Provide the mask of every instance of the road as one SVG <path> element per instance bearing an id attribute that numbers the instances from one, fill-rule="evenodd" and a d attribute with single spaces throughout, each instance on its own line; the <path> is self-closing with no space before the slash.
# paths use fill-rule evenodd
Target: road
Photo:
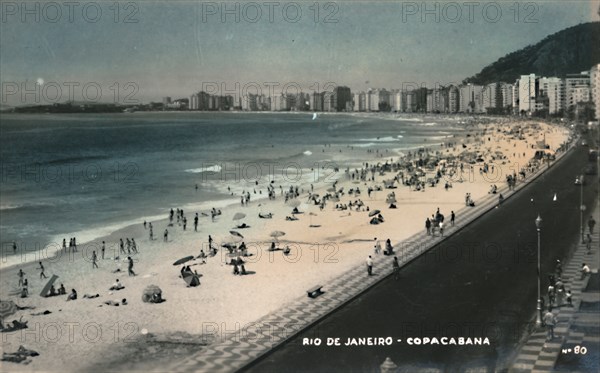
<path id="1" fill-rule="evenodd" d="M 580 234 L 580 186 L 574 185 L 575 176 L 588 164 L 588 147 L 579 146 L 561 161 L 501 206 L 480 218 L 402 269 L 400 280 L 389 277 L 348 304 L 244 369 L 249 372 L 305 371 L 318 372 L 378 372 L 380 364 L 389 356 L 404 372 L 428 367 L 451 371 L 484 366 L 490 369 L 502 369 L 534 321 L 537 295 L 537 233 L 534 221 L 539 214 L 543 220 L 541 231 L 541 251 L 542 295 L 548 284 L 547 274 L 554 271 L 556 259 L 566 259 Z M 488 337 L 491 345 L 464 346 L 408 345 L 407 337 Z M 396 342 L 389 346 L 343 346 L 347 338 L 392 336 Z M 598 193 L 598 176 L 589 177 L 583 188 L 584 205 L 592 206 Z M 324 342 L 320 347 L 303 345 L 303 338 L 318 338 Z M 340 338 L 341 346 L 324 346 L 327 338 Z"/>

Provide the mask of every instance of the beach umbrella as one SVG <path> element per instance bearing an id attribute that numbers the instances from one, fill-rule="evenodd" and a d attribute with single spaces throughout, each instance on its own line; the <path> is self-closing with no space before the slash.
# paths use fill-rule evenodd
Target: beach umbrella
<path id="1" fill-rule="evenodd" d="M 54 283 L 58 277 L 57 275 L 52 275 L 52 276 L 48 281 L 40 293 L 40 296 L 45 297 L 48 293 L 49 292 L 51 287 Z"/>
<path id="2" fill-rule="evenodd" d="M 198 276 L 195 274 L 190 274 L 188 275 L 183 277 L 184 280 L 188 286 L 193 287 L 200 285 L 200 281 Z"/>
<path id="3" fill-rule="evenodd" d="M 274 231 L 272 232 L 271 232 L 270 236 L 276 238 L 281 237 L 281 236 L 285 235 L 285 232 L 281 231 Z"/>
<path id="4" fill-rule="evenodd" d="M 235 235 L 231 235 L 229 240 L 235 243 L 237 243 L 241 241 L 242 241 L 243 238 L 239 236 Z"/>
<path id="5" fill-rule="evenodd" d="M 17 305 L 11 300 L 7 300 L 9 301 L 0 301 L 0 319 L 3 319 L 17 312 Z"/>
<path id="6" fill-rule="evenodd" d="M 373 210 L 369 212 L 369 217 L 375 216 L 376 215 L 380 213 L 381 211 L 377 209 L 375 210 Z"/>
<path id="7" fill-rule="evenodd" d="M 233 221 L 242 219 L 246 217 L 246 214 L 239 212 L 237 213 L 233 216 Z"/>
<path id="8" fill-rule="evenodd" d="M 187 256 L 178 260 L 173 263 L 174 266 L 182 264 L 191 260 L 194 259 L 194 256 Z"/>
<path id="9" fill-rule="evenodd" d="M 285 232 L 276 230 L 270 233 L 270 236 L 274 238 L 278 241 L 279 237 L 280 237 L 285 235 Z"/>
<path id="10" fill-rule="evenodd" d="M 221 247 L 228 248 L 226 249 L 233 250 L 237 248 L 237 245 L 234 243 L 224 243 L 226 244 L 222 244 Z"/>
<path id="11" fill-rule="evenodd" d="M 154 285 L 148 285 L 143 291 L 143 293 L 142 298 L 143 302 L 148 302 L 152 299 L 154 295 L 157 295 L 162 297 L 162 291 L 158 286 Z"/>
<path id="12" fill-rule="evenodd" d="M 290 199 L 292 200 L 288 200 L 287 204 L 292 207 L 297 207 L 302 203 L 297 199 Z"/>
<path id="13" fill-rule="evenodd" d="M 244 236 L 238 232 L 233 230 L 228 232 L 233 236 L 238 237 L 242 239 L 244 238 Z"/>

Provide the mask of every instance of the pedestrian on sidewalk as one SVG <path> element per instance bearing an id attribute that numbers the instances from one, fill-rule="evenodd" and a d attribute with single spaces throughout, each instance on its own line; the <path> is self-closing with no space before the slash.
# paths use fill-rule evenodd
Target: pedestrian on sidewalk
<path id="1" fill-rule="evenodd" d="M 432 225 L 430 220 L 428 217 L 425 222 L 426 232 L 427 230 L 427 235 L 430 235 L 431 233 L 431 225 Z"/>
<path id="2" fill-rule="evenodd" d="M 572 295 L 570 290 L 567 290 L 566 295 L 566 299 L 569 306 L 571 307 L 573 306 L 572 301 Z"/>
<path id="3" fill-rule="evenodd" d="M 583 280 L 589 275 L 591 271 L 589 267 L 586 263 L 582 263 L 581 276 L 581 280 Z"/>
<path id="4" fill-rule="evenodd" d="M 586 242 L 587 254 L 591 254 L 591 250 L 592 236 L 588 233 L 586 238 Z"/>
<path id="5" fill-rule="evenodd" d="M 558 259 L 557 259 L 555 268 L 555 272 L 556 276 L 560 278 L 562 274 L 562 264 L 560 260 Z"/>
<path id="6" fill-rule="evenodd" d="M 593 234 L 593 230 L 596 223 L 593 217 L 591 216 L 590 215 L 588 222 L 589 233 L 592 234 Z"/>
<path id="7" fill-rule="evenodd" d="M 552 308 L 550 307 L 546 313 L 543 318 L 543 321 L 547 328 L 548 334 L 546 341 L 551 340 L 555 339 L 554 332 L 554 328 L 558 321 L 556 317 L 552 312 Z"/>
<path id="8" fill-rule="evenodd" d="M 548 288 L 548 293 L 549 307 L 551 307 L 554 305 L 555 299 L 555 288 L 553 285 L 549 285 Z"/>
<path id="9" fill-rule="evenodd" d="M 400 268 L 398 260 L 396 256 L 395 256 L 393 260 L 393 267 L 394 279 L 397 280 L 400 278 L 400 273 L 399 275 L 400 269 Z"/>
<path id="10" fill-rule="evenodd" d="M 454 211 L 451 211 L 451 217 L 450 222 L 451 226 L 454 226 L 455 220 L 455 215 Z"/>
<path id="11" fill-rule="evenodd" d="M 372 274 L 373 261 L 371 256 L 370 254 L 366 260 L 367 271 L 369 276 L 373 275 Z"/>

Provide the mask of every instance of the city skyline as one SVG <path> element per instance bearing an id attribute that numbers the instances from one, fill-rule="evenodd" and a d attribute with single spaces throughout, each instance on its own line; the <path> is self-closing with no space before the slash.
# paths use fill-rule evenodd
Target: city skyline
<path id="1" fill-rule="evenodd" d="M 469 6 L 462 3 L 343 3 L 272 3 L 271 8 L 259 3 L 198 3 L 180 2 L 166 6 L 156 3 L 120 3 L 116 6 L 103 3 L 82 3 L 78 9 L 52 8 L 36 3 L 29 8 L 12 8 L 3 3 L 0 45 L 3 51 L 0 61 L 2 81 L 34 85 L 38 82 L 78 82 L 82 86 L 93 81 L 100 86 L 104 97 L 111 97 L 119 89 L 119 97 L 133 92 L 141 102 L 159 101 L 162 96 L 187 97 L 208 82 L 231 88 L 237 83 L 279 84 L 296 83 L 305 91 L 322 91 L 323 86 L 331 82 L 364 91 L 371 87 L 400 87 L 408 83 L 428 86 L 458 83 L 504 55 L 537 42 L 551 34 L 576 24 L 598 20 L 598 1 L 581 1 L 568 4 L 520 2 L 516 3 L 476 2 Z M 9 99 L 2 104 L 20 104 Z"/>

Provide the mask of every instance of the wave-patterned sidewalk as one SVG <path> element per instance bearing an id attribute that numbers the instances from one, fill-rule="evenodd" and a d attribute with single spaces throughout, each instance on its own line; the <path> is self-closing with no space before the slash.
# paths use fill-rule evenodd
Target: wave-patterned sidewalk
<path id="1" fill-rule="evenodd" d="M 578 241 L 575 252 L 563 271 L 562 280 L 567 290 L 571 290 L 573 301 L 573 307 L 564 304 L 554 308 L 552 313 L 557 317 L 558 323 L 554 330 L 555 338 L 547 342 L 547 331 L 545 327 L 541 327 L 535 330 L 521 348 L 509 372 L 517 373 L 523 372 L 580 371 L 598 371 L 600 364 L 598 360 L 598 353 L 600 349 L 600 311 L 597 307 L 600 303 L 600 293 L 594 284 L 598 282 L 598 268 L 600 261 L 599 245 L 600 231 L 596 226 L 592 235 L 592 254 L 587 254 L 587 245 Z M 582 280 L 581 275 L 582 263 L 587 263 L 594 273 Z M 600 210 L 597 203 L 591 215 L 596 221 L 600 221 Z M 583 354 L 581 347 L 586 348 Z"/>
<path id="2" fill-rule="evenodd" d="M 315 298 L 310 298 L 305 295 L 258 320 L 242 332 L 235 332 L 230 336 L 208 346 L 197 353 L 170 367 L 169 371 L 178 372 L 234 372 L 244 367 L 303 330 L 311 326 L 387 277 L 393 273 L 393 255 L 397 256 L 401 267 L 414 260 L 454 233 L 472 222 L 487 212 L 498 206 L 498 194 L 491 194 L 476 202 L 476 206 L 463 208 L 456 213 L 457 220 L 454 226 L 446 225 L 445 236 L 432 236 L 423 231 L 413 235 L 400 244 L 394 247 L 395 254 L 390 256 L 373 255 L 373 275 L 369 277 L 365 265 L 360 265 L 348 271 L 331 282 L 323 284 L 323 294 Z M 497 190 L 506 200 L 526 186 L 549 168 L 542 166 L 517 184 L 513 191 L 505 185 Z M 551 166 L 562 160 L 566 152 L 560 152 Z"/>

